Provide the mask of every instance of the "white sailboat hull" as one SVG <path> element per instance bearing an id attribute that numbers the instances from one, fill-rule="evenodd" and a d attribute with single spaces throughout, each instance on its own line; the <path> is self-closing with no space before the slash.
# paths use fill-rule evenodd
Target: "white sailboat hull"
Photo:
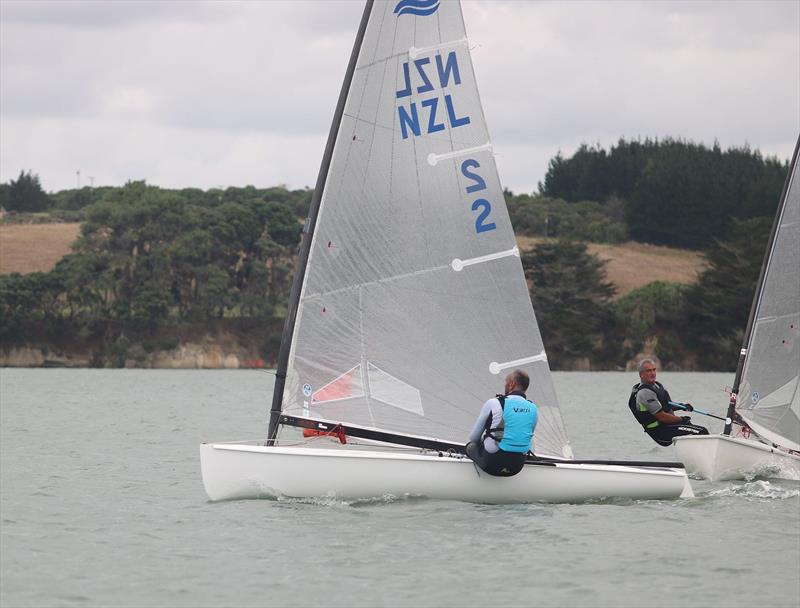
<path id="1" fill-rule="evenodd" d="M 610 497 L 636 499 L 672 499 L 694 495 L 684 469 L 592 464 L 571 464 L 567 462 L 548 465 L 528 465 L 516 476 L 508 478 L 493 477 L 481 471 L 468 459 L 428 454 L 350 449 L 344 450 L 297 447 L 272 447 L 242 444 L 202 444 L 200 448 L 203 484 L 211 500 L 262 498 L 329 498 L 352 500 L 388 497 L 423 496 L 429 498 L 493 504 L 544 502 L 576 502 Z"/>
<path id="2" fill-rule="evenodd" d="M 688 473 L 714 481 L 750 478 L 757 475 L 762 475 L 793 479 L 800 479 L 800 457 L 756 441 L 722 435 L 709 435 L 707 436 L 684 436 L 673 439 L 678 459 L 684 464 Z"/>

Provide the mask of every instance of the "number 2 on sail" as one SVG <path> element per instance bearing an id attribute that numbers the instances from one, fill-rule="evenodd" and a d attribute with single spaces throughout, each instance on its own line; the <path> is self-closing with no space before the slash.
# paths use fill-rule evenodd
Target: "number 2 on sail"
<path id="1" fill-rule="evenodd" d="M 475 222 L 476 233 L 484 232 L 494 230 L 496 226 L 495 222 L 488 221 L 492 208 L 491 204 L 486 198 L 478 198 L 473 203 L 471 209 L 479 212 Z M 474 183 L 466 187 L 466 192 L 469 194 L 485 190 L 487 186 L 485 180 L 478 174 L 472 171 L 480 167 L 480 163 L 474 159 L 467 159 L 461 165 L 461 172 L 466 178 Z"/>

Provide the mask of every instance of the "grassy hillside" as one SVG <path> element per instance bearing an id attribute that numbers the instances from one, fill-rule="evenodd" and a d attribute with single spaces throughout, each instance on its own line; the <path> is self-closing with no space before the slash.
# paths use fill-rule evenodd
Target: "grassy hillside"
<path id="1" fill-rule="evenodd" d="M 632 242 L 617 245 L 589 243 L 588 250 L 607 262 L 608 279 L 617 287 L 617 297 L 621 297 L 635 288 L 656 280 L 684 283 L 693 283 L 705 267 L 705 259 L 700 252 Z M 59 223 L 55 224 L 22 224 L 0 225 L 0 274 L 15 272 L 25 273 L 51 270 L 59 259 L 70 251 L 70 246 L 79 235 L 80 223 Z M 528 237 L 518 237 L 520 249 L 531 249 L 539 239 Z"/>
<path id="2" fill-rule="evenodd" d="M 606 262 L 607 279 L 617 288 L 615 299 L 623 296 L 636 288 L 654 281 L 663 281 L 689 284 L 694 282 L 706 266 L 706 260 L 701 252 L 629 241 L 621 244 L 587 243 L 588 251 Z M 517 239 L 520 249 L 525 250 L 533 248 L 542 238 L 523 237 Z"/>
<path id="3" fill-rule="evenodd" d="M 55 223 L 51 224 L 0 224 L 0 274 L 18 272 L 23 274 L 38 271 L 50 271 L 63 256 L 70 252 L 70 247 L 79 235 L 80 223 Z"/>

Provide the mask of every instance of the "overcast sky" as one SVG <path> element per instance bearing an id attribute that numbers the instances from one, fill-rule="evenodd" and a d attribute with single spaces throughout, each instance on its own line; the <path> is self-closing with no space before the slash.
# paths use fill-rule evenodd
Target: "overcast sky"
<path id="1" fill-rule="evenodd" d="M 121 185 L 132 179 L 166 187 L 286 186 L 296 188 L 314 185 L 333 111 L 364 3 L 358 0 L 212 2 L 188 1 L 69 1 L 1 0 L 0 5 L 0 182 L 16 179 L 22 169 L 36 172 L 48 192 L 84 185 Z M 724 147 L 747 145 L 784 160 L 790 157 L 800 130 L 800 0 L 739 2 L 556 2 L 464 0 L 463 5 L 474 65 L 502 184 L 516 192 L 533 192 L 543 177 L 550 158 L 559 151 L 569 156 L 582 142 L 608 147 L 620 138 L 676 136 L 711 145 L 716 140 Z"/>

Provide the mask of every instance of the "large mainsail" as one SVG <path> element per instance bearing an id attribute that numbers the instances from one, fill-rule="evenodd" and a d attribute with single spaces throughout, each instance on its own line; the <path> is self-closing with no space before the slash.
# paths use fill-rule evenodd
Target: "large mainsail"
<path id="1" fill-rule="evenodd" d="M 739 387 L 737 408 L 749 424 L 763 437 L 784 447 L 800 451 L 800 178 L 798 166 L 799 139 L 795 151 L 781 202 L 777 212 L 774 235 L 765 265 L 760 291 L 755 300 L 753 318 Z"/>
<path id="2" fill-rule="evenodd" d="M 282 410 L 303 416 L 464 442 L 482 402 L 502 388 L 504 375 L 518 367 L 532 376 L 528 396 L 541 407 L 535 442 L 536 453 L 568 456 L 569 446 L 501 188 L 471 62 L 460 4 L 435 0 L 376 1 L 371 9 L 325 180 L 299 300 L 289 356 Z"/>

